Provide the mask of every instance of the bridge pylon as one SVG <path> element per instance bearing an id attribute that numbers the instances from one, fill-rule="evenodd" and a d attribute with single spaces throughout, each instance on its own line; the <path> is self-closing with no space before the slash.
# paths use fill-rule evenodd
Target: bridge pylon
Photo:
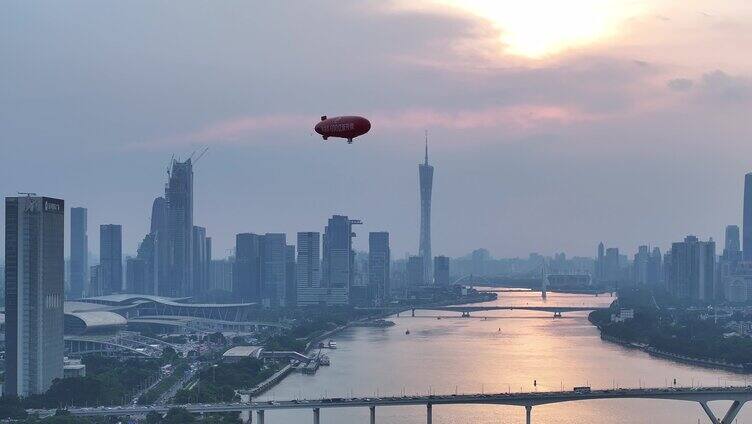
<path id="1" fill-rule="evenodd" d="M 531 424 L 531 417 L 532 407 L 531 405 L 527 405 L 525 406 L 526 412 L 526 424 Z"/>

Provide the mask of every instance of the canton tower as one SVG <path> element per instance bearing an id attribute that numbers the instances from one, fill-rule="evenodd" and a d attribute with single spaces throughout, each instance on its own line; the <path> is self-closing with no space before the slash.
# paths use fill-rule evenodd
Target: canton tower
<path id="1" fill-rule="evenodd" d="M 425 148 L 425 160 L 423 164 L 419 164 L 420 203 L 420 229 L 419 254 L 422 258 L 423 266 L 423 284 L 432 284 L 432 265 L 431 242 L 431 204 L 432 184 L 434 167 L 428 164 L 428 140 L 426 131 Z"/>

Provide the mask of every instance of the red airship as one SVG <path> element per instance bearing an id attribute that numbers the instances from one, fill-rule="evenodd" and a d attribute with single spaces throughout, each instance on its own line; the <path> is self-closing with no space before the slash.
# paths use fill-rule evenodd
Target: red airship
<path id="1" fill-rule="evenodd" d="M 370 130 L 371 124 L 367 119 L 359 116 L 342 116 L 330 118 L 326 116 L 322 116 L 320 121 L 314 128 L 317 133 L 321 135 L 325 141 L 330 137 L 335 137 L 347 139 L 348 144 L 353 143 L 353 139 L 366 133 Z"/>

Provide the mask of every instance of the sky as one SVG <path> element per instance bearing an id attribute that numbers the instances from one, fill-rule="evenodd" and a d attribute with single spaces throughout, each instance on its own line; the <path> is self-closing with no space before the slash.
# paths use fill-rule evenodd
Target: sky
<path id="1" fill-rule="evenodd" d="M 498 257 L 526 256 L 531 252 L 593 256 L 600 240 L 631 255 L 641 243 L 666 248 L 689 233 L 721 242 L 725 224 L 741 224 L 743 176 L 752 169 L 752 55 L 752 3 L 747 1 L 587 0 L 471 0 L 251 2 L 245 1 L 5 1 L 0 26 L 0 195 L 30 192 L 66 199 L 66 206 L 88 207 L 90 250 L 97 252 L 99 224 L 123 224 L 124 252 L 133 253 L 149 227 L 150 203 L 163 192 L 170 157 L 185 158 L 205 146 L 210 148 L 194 167 L 195 224 L 205 226 L 213 240 L 215 258 L 228 255 L 238 232 L 287 232 L 291 244 L 297 231 L 322 231 L 328 217 L 336 213 L 362 219 L 354 247 L 367 250 L 367 231 L 390 231 L 393 258 L 417 251 L 419 206 L 417 166 L 423 159 L 424 133 L 427 129 L 434 174 L 432 237 L 434 254 L 460 256 L 482 246 Z M 311 130 L 321 115 L 364 115 L 372 121 L 372 130 L 352 144 L 320 140 Z"/>

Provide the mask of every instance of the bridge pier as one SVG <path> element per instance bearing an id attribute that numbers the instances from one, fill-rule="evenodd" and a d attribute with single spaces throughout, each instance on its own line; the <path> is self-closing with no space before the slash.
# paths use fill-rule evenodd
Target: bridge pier
<path id="1" fill-rule="evenodd" d="M 316 424 L 320 424 L 320 408 L 314 408 L 313 411 L 313 423 Z"/>
<path id="2" fill-rule="evenodd" d="M 432 424 L 432 404 L 429 403 L 426 405 L 427 409 L 427 419 L 426 423 L 428 424 Z"/>
<path id="3" fill-rule="evenodd" d="M 531 415 L 532 407 L 531 405 L 527 405 L 525 406 L 526 412 L 526 424 L 531 424 Z"/>
<path id="4" fill-rule="evenodd" d="M 708 405 L 706 401 L 701 401 L 699 402 L 702 408 L 708 416 L 712 424 L 731 424 L 738 414 L 744 405 L 746 401 L 740 401 L 736 400 L 738 401 L 734 401 L 729 409 L 722 419 L 718 419 Z"/>
<path id="5" fill-rule="evenodd" d="M 257 410 L 257 423 L 260 424 L 264 424 L 264 415 L 265 411 L 261 409 Z"/>
<path id="6" fill-rule="evenodd" d="M 370 413 L 370 424 L 374 424 L 376 423 L 375 406 L 371 406 L 369 407 Z"/>
<path id="7" fill-rule="evenodd" d="M 413 309 L 415 308 L 411 309 L 411 316 L 414 317 L 415 317 L 415 309 Z"/>

